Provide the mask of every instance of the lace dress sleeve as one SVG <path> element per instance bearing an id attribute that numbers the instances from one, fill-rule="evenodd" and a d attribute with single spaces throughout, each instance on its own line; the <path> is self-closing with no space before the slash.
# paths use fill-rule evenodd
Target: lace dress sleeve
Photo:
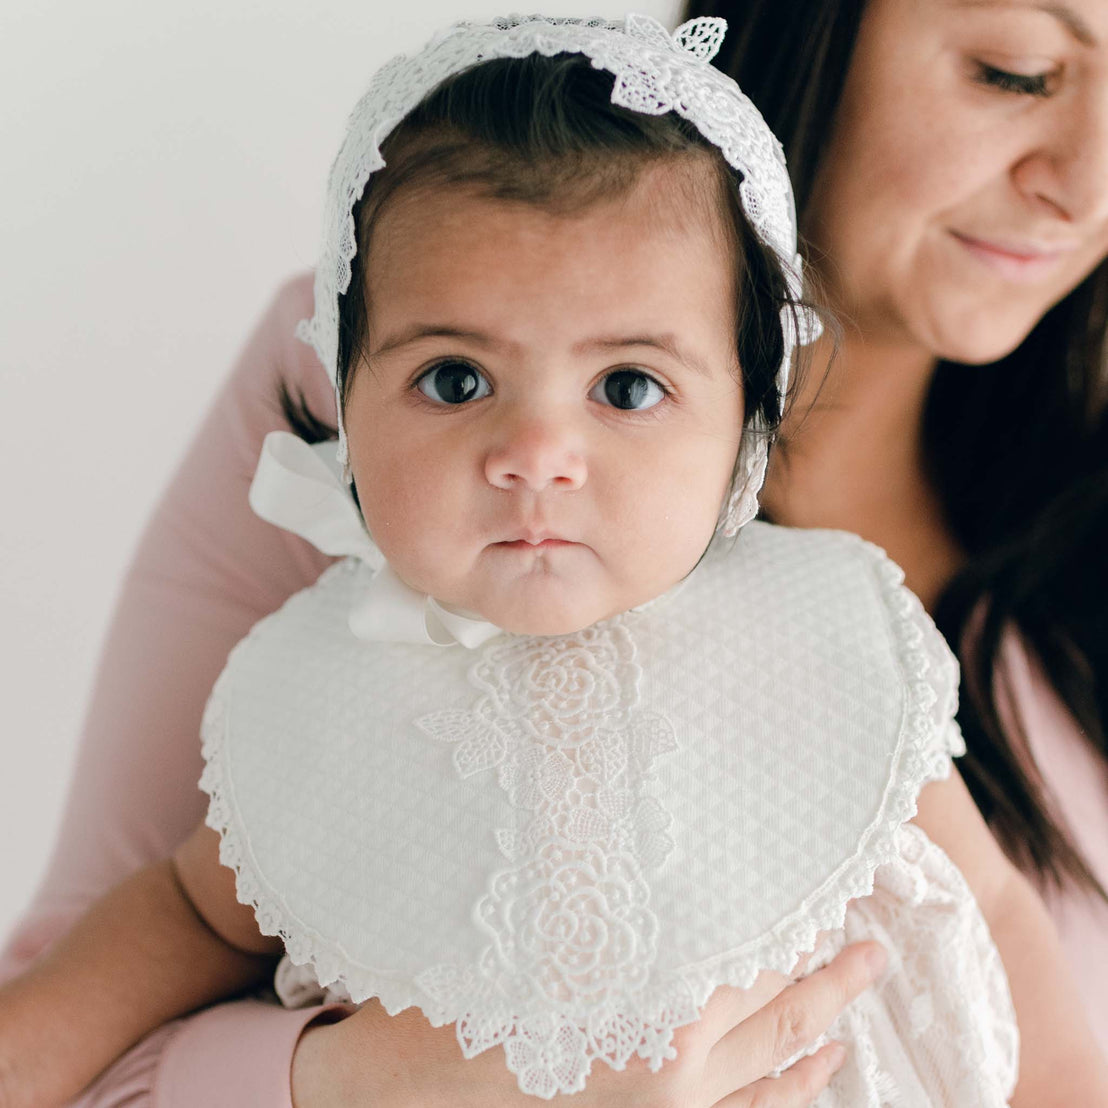
<path id="1" fill-rule="evenodd" d="M 826 938 L 815 965 L 821 965 L 848 943 L 875 938 L 891 955 L 884 979 L 845 1010 L 822 1041 L 836 1039 L 851 1044 L 849 1059 L 816 1103 L 815 1108 L 911 1108 L 921 1105 L 971 1105 L 992 1108 L 1007 1105 L 1017 1079 L 1019 1042 L 1017 1025 L 1003 964 L 971 891 L 952 861 L 916 826 L 906 824 L 898 833 L 899 857 L 877 869 L 872 895 L 850 904 L 842 930 Z"/>
<path id="2" fill-rule="evenodd" d="M 844 1011 L 820 1043 L 835 1039 L 851 1044 L 848 1060 L 816 1103 L 815 1108 L 910 1108 L 921 1105 L 1007 1106 L 1018 1075 L 1019 1036 L 1014 1009 L 1000 956 L 968 884 L 947 855 L 916 825 L 907 822 L 896 831 L 896 855 L 875 870 L 872 895 L 850 902 L 842 929 L 825 937 L 811 967 L 823 965 L 848 943 L 874 938 L 890 953 L 885 978 Z M 887 576 L 887 600 L 903 617 L 908 648 L 903 655 L 907 678 L 924 691 L 920 699 L 928 708 L 928 739 L 920 748 L 924 763 L 920 783 L 946 779 L 966 746 L 955 718 L 959 671 L 948 646 L 914 595 Z"/>

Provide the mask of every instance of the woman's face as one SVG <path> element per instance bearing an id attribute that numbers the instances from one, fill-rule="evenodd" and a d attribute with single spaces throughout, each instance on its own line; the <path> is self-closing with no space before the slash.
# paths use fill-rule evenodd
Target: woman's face
<path id="1" fill-rule="evenodd" d="M 805 218 L 804 230 L 833 301 L 869 338 L 918 345 L 938 357 L 970 363 L 994 361 L 1018 345 L 1045 311 L 1081 281 L 1108 251 L 1108 5 L 1101 0 L 869 0 L 833 133 Z"/>

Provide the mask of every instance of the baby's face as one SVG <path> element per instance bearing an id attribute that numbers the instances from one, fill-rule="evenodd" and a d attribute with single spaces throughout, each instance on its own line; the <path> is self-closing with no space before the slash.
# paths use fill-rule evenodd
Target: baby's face
<path id="1" fill-rule="evenodd" d="M 667 179 L 674 169 L 645 172 L 631 192 L 566 216 L 453 188 L 398 199 L 377 221 L 368 254 L 369 354 L 355 370 L 345 409 L 353 475 L 368 528 L 398 576 L 445 604 L 476 612 L 505 630 L 534 634 L 566 634 L 659 596 L 692 570 L 711 538 L 731 476 L 741 434 L 743 403 L 735 346 L 734 273 L 715 213 L 688 210 L 687 192 Z"/>

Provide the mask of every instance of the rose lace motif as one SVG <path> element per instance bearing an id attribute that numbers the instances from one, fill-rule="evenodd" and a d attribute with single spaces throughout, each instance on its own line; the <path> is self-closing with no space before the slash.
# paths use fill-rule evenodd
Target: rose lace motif
<path id="1" fill-rule="evenodd" d="M 493 768 L 512 807 L 520 812 L 520 826 L 495 829 L 498 848 L 510 865 L 493 876 L 474 913 L 489 939 L 475 974 L 463 967 L 437 966 L 420 976 L 418 983 L 437 1003 L 466 1005 L 457 1033 L 467 1058 L 500 1043 L 523 1091 L 545 1097 L 581 1090 L 594 1057 L 621 1069 L 635 1052 L 657 1068 L 671 1053 L 672 1028 L 697 1016 L 685 1001 L 669 1012 L 669 1033 L 658 1030 L 659 1020 L 629 1017 L 651 981 L 659 928 L 645 874 L 662 864 L 674 845 L 667 832 L 671 817 L 654 796 L 642 794 L 657 756 L 676 750 L 673 728 L 662 716 L 639 709 L 641 670 L 624 616 L 565 638 L 502 638 L 487 646 L 469 676 L 482 695 L 472 710 L 444 710 L 421 717 L 416 724 L 431 737 L 454 744 L 454 765 L 463 778 Z"/>

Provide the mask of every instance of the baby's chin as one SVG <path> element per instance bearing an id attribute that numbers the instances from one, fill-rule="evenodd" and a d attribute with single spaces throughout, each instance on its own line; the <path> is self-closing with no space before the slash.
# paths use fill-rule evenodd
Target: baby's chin
<path id="1" fill-rule="evenodd" d="M 643 590 L 641 595 L 623 591 L 617 596 L 602 590 L 591 594 L 587 589 L 570 585 L 567 589 L 551 590 L 540 598 L 526 589 L 514 596 L 502 591 L 494 597 L 481 599 L 470 609 L 502 630 L 510 633 L 535 636 L 561 636 L 572 635 L 596 624 L 651 602 L 666 592 L 667 588 Z"/>
<path id="2" fill-rule="evenodd" d="M 509 633 L 536 636 L 562 636 L 576 633 L 626 609 L 618 605 L 583 602 L 581 597 L 561 603 L 554 602 L 517 604 L 500 602 L 479 606 L 485 610 L 478 609 L 483 618 Z"/>
<path id="3" fill-rule="evenodd" d="M 592 558 L 576 558 L 567 566 L 564 557 L 520 571 L 513 565 L 479 563 L 472 573 L 451 576 L 449 581 L 430 573 L 421 580 L 408 580 L 413 588 L 434 597 L 449 610 L 478 617 L 509 633 L 534 636 L 568 636 L 656 599 L 680 581 L 682 575 L 670 580 L 654 573 L 638 581 L 627 576 L 614 578 Z"/>

